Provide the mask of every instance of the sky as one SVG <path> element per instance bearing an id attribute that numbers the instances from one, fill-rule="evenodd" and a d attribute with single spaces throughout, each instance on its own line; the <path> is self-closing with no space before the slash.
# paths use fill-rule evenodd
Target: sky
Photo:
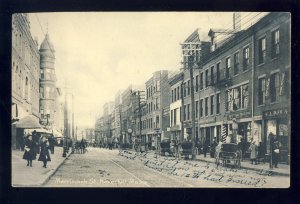
<path id="1" fill-rule="evenodd" d="M 202 12 L 102 12 L 60 13 L 55 12 L 51 13 L 29 13 L 31 34 L 38 39 L 39 46 L 47 32 L 55 50 L 55 67 L 58 87 L 71 86 L 74 97 L 75 123 L 82 127 L 94 127 L 96 118 L 102 115 L 103 104 L 109 101 L 114 101 L 117 91 L 126 89 L 131 84 L 142 85 L 150 78 L 153 72 L 166 69 L 175 71 L 180 69 L 181 55 L 180 44 L 193 32 L 198 28 L 201 34 L 202 39 L 208 40 L 208 32 L 210 28 L 227 28 L 232 27 L 233 12 L 214 13 Z M 252 14 L 242 12 L 242 24 L 244 15 L 246 24 L 250 18 Z"/>

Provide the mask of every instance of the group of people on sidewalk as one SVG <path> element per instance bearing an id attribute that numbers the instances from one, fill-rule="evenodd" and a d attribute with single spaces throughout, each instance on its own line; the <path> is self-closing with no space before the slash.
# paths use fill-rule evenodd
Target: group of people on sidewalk
<path id="1" fill-rule="evenodd" d="M 280 157 L 280 147 L 281 145 L 279 141 L 277 136 L 272 133 L 269 134 L 270 142 L 270 162 L 272 162 L 272 167 L 278 168 L 278 164 Z M 257 165 L 258 163 L 258 145 L 256 141 L 252 139 L 250 142 L 250 145 L 248 149 L 245 149 L 245 146 L 241 138 L 238 138 L 237 145 L 238 143 L 239 148 L 242 152 L 242 156 L 244 157 L 247 151 L 250 155 L 250 158 L 251 164 Z M 198 147 L 197 148 L 203 152 L 204 157 L 206 157 L 207 153 L 210 152 L 211 159 L 215 157 L 216 147 L 221 145 L 222 143 L 220 140 L 219 145 L 216 141 L 216 138 L 213 138 L 211 145 L 209 140 L 206 140 L 203 145 L 204 146 L 198 145 Z M 234 143 L 233 140 L 233 136 L 229 134 L 225 139 L 225 143 Z M 199 155 L 201 151 L 198 151 Z"/>
<path id="2" fill-rule="evenodd" d="M 49 137 L 49 139 L 45 136 L 41 136 L 38 142 L 32 139 L 35 138 L 36 138 L 36 132 L 33 132 L 32 135 L 27 135 L 25 139 L 25 145 L 24 150 L 23 159 L 27 160 L 27 166 L 33 167 L 32 166 L 32 161 L 37 159 L 36 158 L 37 154 L 39 154 L 39 156 L 38 161 L 42 161 L 43 163 L 43 167 L 46 168 L 47 168 L 47 162 L 51 161 L 51 159 L 49 151 L 49 149 L 53 155 L 54 153 L 54 143 L 52 147 L 52 141 L 53 138 Z"/>

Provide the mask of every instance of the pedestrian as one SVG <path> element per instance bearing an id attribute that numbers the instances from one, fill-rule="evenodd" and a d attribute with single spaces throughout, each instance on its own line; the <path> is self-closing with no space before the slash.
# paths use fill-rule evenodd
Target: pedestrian
<path id="1" fill-rule="evenodd" d="M 49 143 L 49 148 L 51 152 L 51 154 L 54 154 L 55 140 L 53 135 L 52 133 L 48 139 Z"/>
<path id="2" fill-rule="evenodd" d="M 152 150 L 155 150 L 155 142 L 153 138 L 151 141 Z"/>
<path id="3" fill-rule="evenodd" d="M 278 140 L 277 135 L 273 135 L 273 133 L 270 133 L 272 140 L 270 141 L 272 141 L 271 145 L 272 155 L 272 163 L 275 168 L 278 168 L 278 164 L 280 155 L 280 142 Z"/>
<path id="4" fill-rule="evenodd" d="M 24 150 L 23 159 L 27 160 L 27 166 L 33 167 L 32 166 L 32 160 L 35 160 L 36 158 L 36 154 L 34 142 L 32 139 L 32 135 L 28 135 L 26 139 L 25 140 L 25 145 Z"/>
<path id="5" fill-rule="evenodd" d="M 231 143 L 232 141 L 232 134 L 230 134 L 228 135 L 227 136 L 225 140 L 225 143 Z"/>
<path id="6" fill-rule="evenodd" d="M 51 161 L 50 155 L 49 152 L 49 143 L 47 139 L 45 138 L 47 137 L 42 137 L 41 142 L 41 149 L 38 161 L 42 161 L 43 163 L 43 167 L 46 168 L 47 168 L 47 162 L 50 161 Z"/>
<path id="7" fill-rule="evenodd" d="M 216 138 L 214 138 L 211 145 L 210 154 L 211 158 L 214 158 L 215 156 L 216 146 L 217 148 L 218 143 L 216 142 Z"/>
<path id="8" fill-rule="evenodd" d="M 83 154 L 85 150 L 85 144 L 83 138 L 82 139 L 80 143 L 80 146 L 81 154 Z"/>
<path id="9" fill-rule="evenodd" d="M 252 141 L 252 142 L 249 148 L 250 156 L 251 164 L 253 164 L 257 165 L 258 148 L 258 147 L 255 142 L 256 141 Z"/>
<path id="10" fill-rule="evenodd" d="M 205 159 L 206 157 L 206 155 L 209 150 L 209 141 L 210 140 L 206 139 L 203 145 L 203 152 Z"/>

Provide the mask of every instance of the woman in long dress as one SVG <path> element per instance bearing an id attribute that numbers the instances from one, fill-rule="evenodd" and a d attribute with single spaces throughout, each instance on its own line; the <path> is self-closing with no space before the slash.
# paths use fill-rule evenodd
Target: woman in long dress
<path id="1" fill-rule="evenodd" d="M 47 168 L 47 162 L 50 161 L 51 161 L 50 155 L 49 152 L 49 143 L 47 139 L 45 138 L 47 137 L 43 137 L 41 140 L 41 149 L 38 161 L 43 161 L 43 167 L 46 168 Z"/>
<path id="2" fill-rule="evenodd" d="M 32 141 L 32 136 L 30 135 L 28 135 L 25 142 L 25 148 L 24 152 L 23 159 L 27 160 L 27 166 L 28 166 L 32 167 L 32 160 L 35 160 L 36 158 L 35 148 L 35 144 L 33 140 Z"/>

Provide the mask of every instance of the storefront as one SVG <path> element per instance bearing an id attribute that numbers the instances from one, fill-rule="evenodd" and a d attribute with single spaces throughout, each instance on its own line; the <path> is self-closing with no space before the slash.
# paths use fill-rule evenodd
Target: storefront
<path id="1" fill-rule="evenodd" d="M 181 129 L 180 125 L 175 125 L 167 129 L 168 131 L 169 129 L 170 135 L 171 140 L 180 140 L 181 136 Z"/>
<path id="2" fill-rule="evenodd" d="M 281 109 L 271 110 L 263 112 L 264 125 L 264 129 L 265 135 L 264 139 L 266 147 L 266 153 L 270 153 L 270 141 L 269 134 L 272 133 L 277 136 L 278 139 L 280 144 L 280 162 L 288 163 L 289 161 L 290 149 L 290 118 L 289 113 L 287 108 L 283 108 Z"/>

